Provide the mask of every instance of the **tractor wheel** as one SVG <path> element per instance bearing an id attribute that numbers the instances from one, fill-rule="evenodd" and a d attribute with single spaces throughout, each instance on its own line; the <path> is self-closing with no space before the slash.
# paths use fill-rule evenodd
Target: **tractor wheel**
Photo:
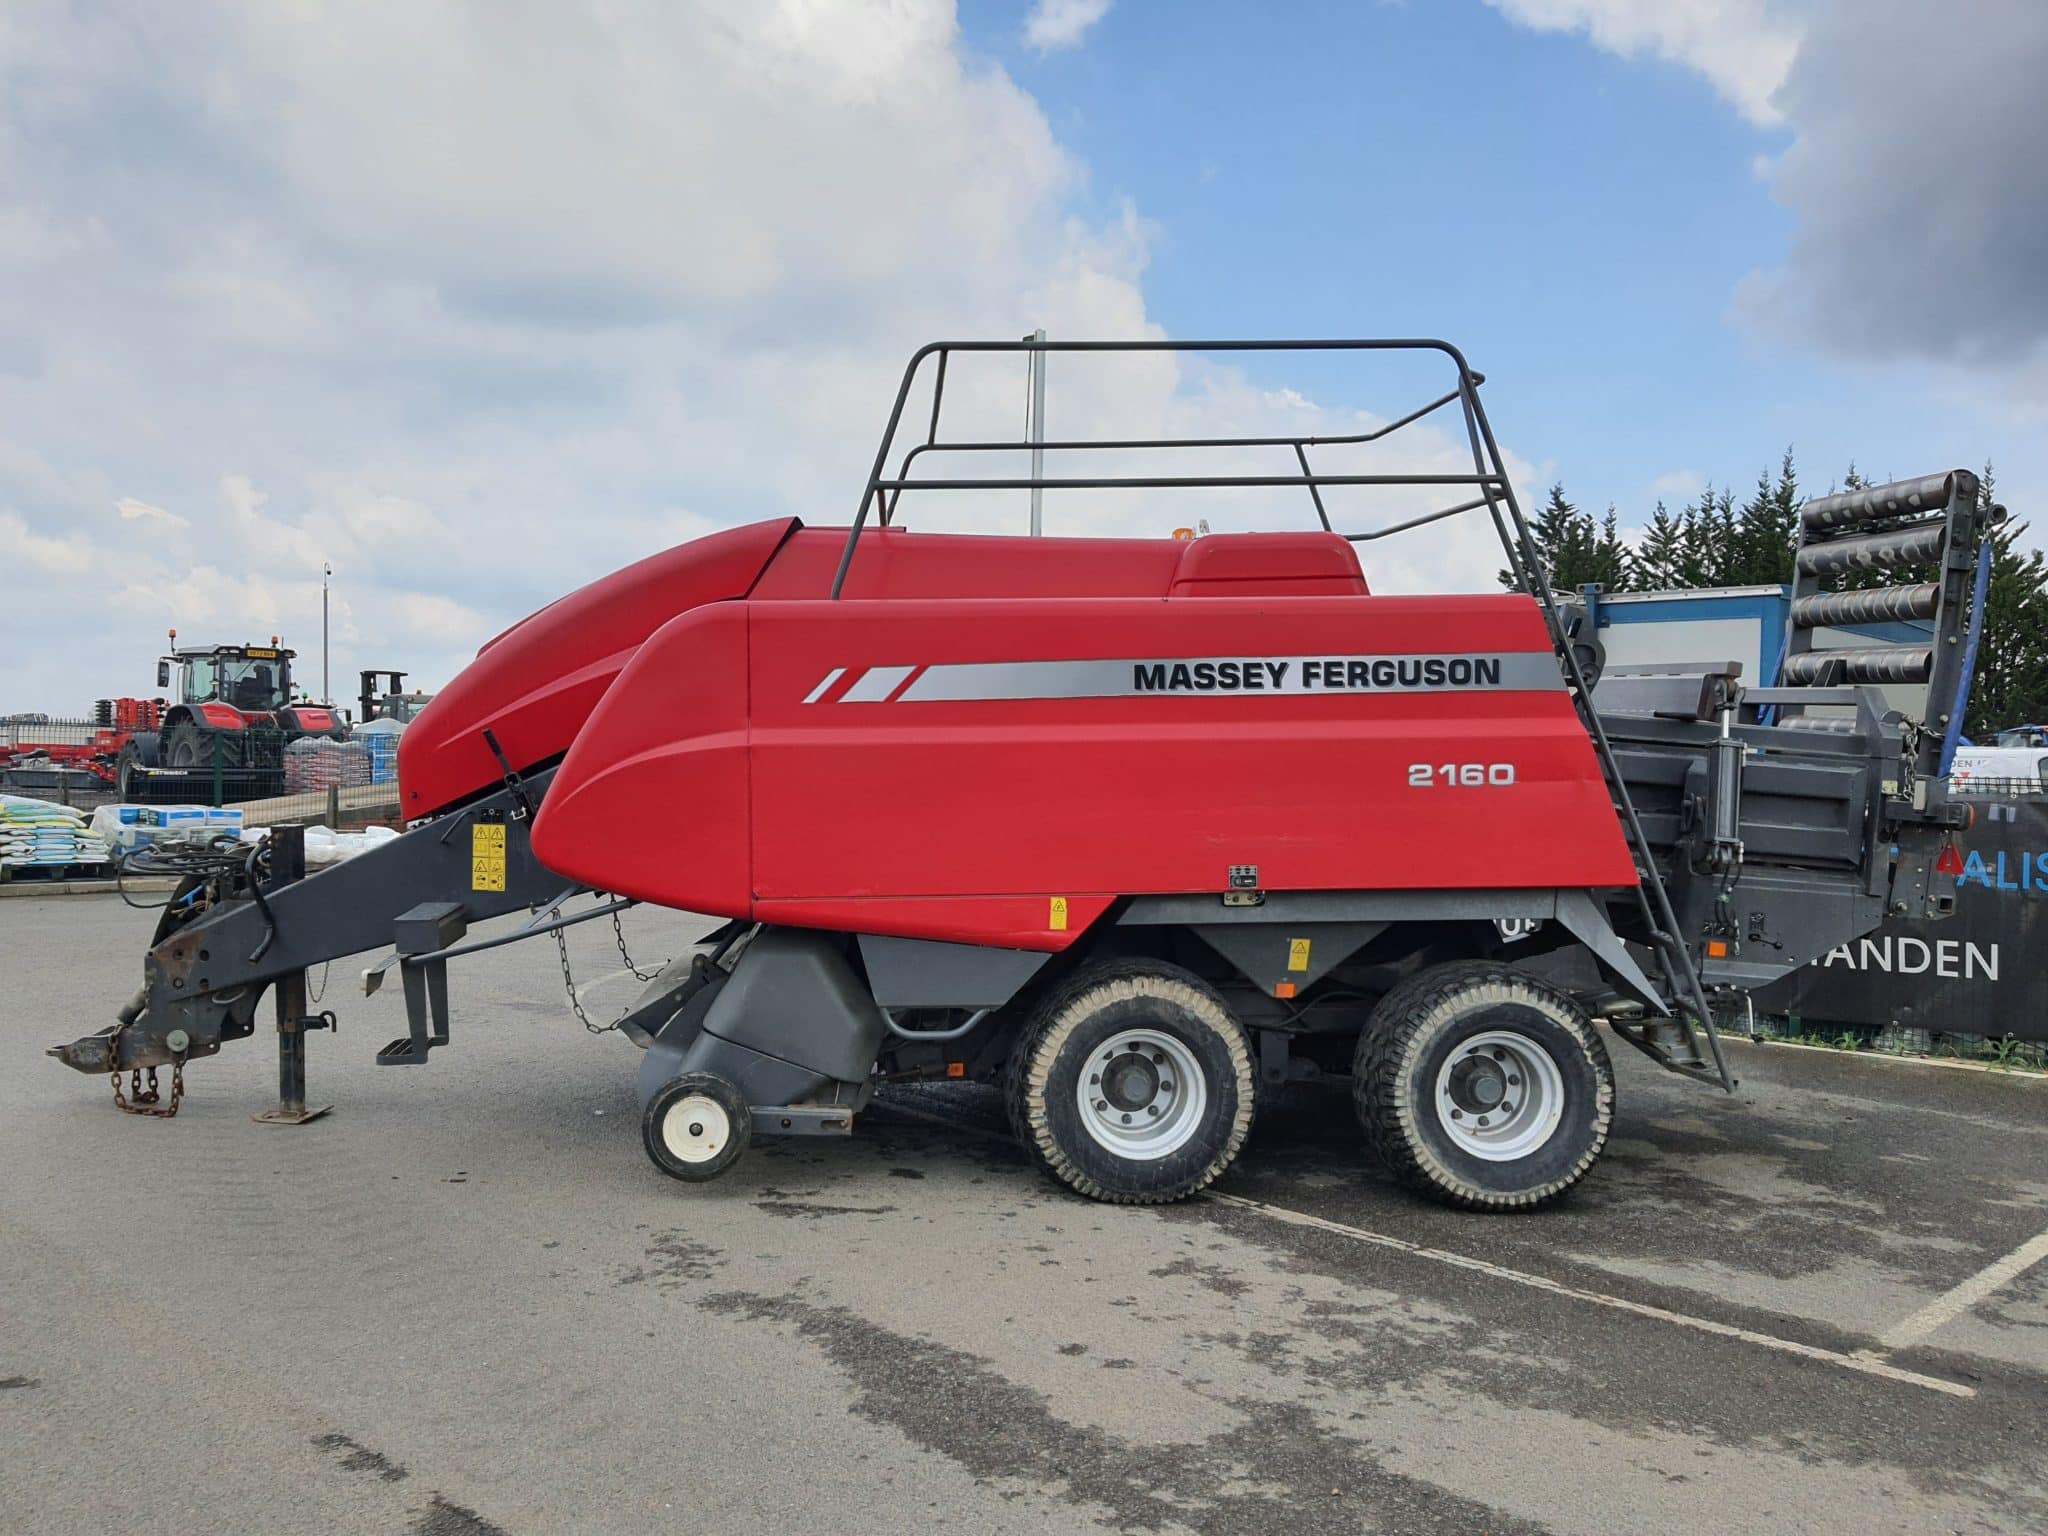
<path id="1" fill-rule="evenodd" d="M 1557 1199 L 1588 1172 L 1607 1142 L 1615 1100 L 1612 1070 L 1604 1045 L 1587 1015 L 1566 993 L 1526 973 L 1490 962 L 1461 962 L 1428 968 L 1381 999 L 1358 1042 L 1353 1078 L 1354 1106 L 1373 1146 L 1403 1184 L 1439 1202 L 1474 1210 L 1532 1209 Z"/>
<path id="2" fill-rule="evenodd" d="M 163 738 L 161 752 L 165 766 L 177 769 L 193 770 L 199 768 L 203 761 L 210 767 L 210 756 L 206 749 L 212 744 L 204 740 L 197 729 L 187 724 L 181 723 L 170 730 Z"/>
<path id="3" fill-rule="evenodd" d="M 686 1073 L 670 1081 L 650 1101 L 643 1116 L 643 1140 L 650 1158 L 663 1173 L 686 1182 L 707 1182 L 728 1170 L 745 1151 L 751 1139 L 752 1115 L 745 1098 L 733 1083 L 716 1073 Z"/>
<path id="4" fill-rule="evenodd" d="M 1249 1132 L 1254 1110 L 1255 1075 L 1246 1033 L 1216 991 L 1190 972 L 1157 961 L 1113 961 L 1085 969 L 1041 1004 L 1012 1051 L 1007 1076 L 1007 1105 L 1014 1132 L 1045 1171 L 1085 1196 L 1113 1203 L 1152 1204 L 1179 1200 L 1207 1186 L 1230 1166 Z"/>
<path id="5" fill-rule="evenodd" d="M 139 771 L 143 766 L 139 749 L 132 741 L 122 747 L 116 760 L 115 769 L 116 793 L 120 803 L 135 803 L 136 794 L 143 782 Z"/>

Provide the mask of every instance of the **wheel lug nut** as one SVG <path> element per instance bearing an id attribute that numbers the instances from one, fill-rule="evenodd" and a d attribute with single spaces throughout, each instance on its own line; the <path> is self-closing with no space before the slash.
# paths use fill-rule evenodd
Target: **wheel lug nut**
<path id="1" fill-rule="evenodd" d="M 1099 1112 L 1107 1111 L 1108 1107 L 1106 1100 L 1099 1099 L 1095 1101 L 1094 1107 Z"/>
<path id="2" fill-rule="evenodd" d="M 1152 1052 L 1152 1059 L 1155 1064 L 1163 1065 L 1165 1058 L 1163 1052 L 1157 1051 Z"/>
<path id="3" fill-rule="evenodd" d="M 1505 1050 L 1500 1047 L 1493 1047 L 1491 1054 L 1495 1060 L 1505 1060 L 1506 1056 Z"/>
<path id="4" fill-rule="evenodd" d="M 1100 1074 L 1091 1074 L 1089 1081 L 1091 1086 L 1099 1085 L 1100 1081 Z"/>
<path id="5" fill-rule="evenodd" d="M 1161 1079 L 1159 1087 L 1162 1092 L 1171 1092 L 1174 1085 L 1170 1079 Z"/>
<path id="6" fill-rule="evenodd" d="M 1500 1108 L 1500 1113 L 1504 1116 L 1513 1113 L 1514 1105 L 1508 1102 L 1503 1102 Z"/>
<path id="7" fill-rule="evenodd" d="M 1148 1113 L 1152 1116 L 1157 1117 L 1162 1112 L 1157 1105 L 1149 1106 Z"/>
<path id="8" fill-rule="evenodd" d="M 1450 1111 L 1450 1117 L 1454 1120 L 1462 1120 L 1464 1116 L 1462 1110 L 1454 1108 Z"/>
<path id="9" fill-rule="evenodd" d="M 1510 1087 L 1516 1087 L 1520 1086 L 1520 1079 L 1517 1075 L 1509 1074 L 1506 1080 Z"/>
<path id="10" fill-rule="evenodd" d="M 1121 1117 L 1122 1123 L 1127 1124 L 1131 1123 L 1133 1117 L 1128 1113 L 1124 1113 Z"/>
<path id="11" fill-rule="evenodd" d="M 1489 1122 L 1487 1115 L 1481 1115 L 1477 1117 L 1477 1124 L 1482 1127 L 1487 1126 Z"/>

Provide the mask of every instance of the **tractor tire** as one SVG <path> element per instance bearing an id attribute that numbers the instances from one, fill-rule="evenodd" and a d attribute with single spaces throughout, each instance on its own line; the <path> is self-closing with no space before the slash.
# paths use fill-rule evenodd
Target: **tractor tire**
<path id="1" fill-rule="evenodd" d="M 118 800 L 123 803 L 136 803 L 136 794 L 142 787 L 142 780 L 138 770 L 143 767 L 139 749 L 131 742 L 122 747 L 117 757 L 115 767 L 115 784 Z"/>
<path id="2" fill-rule="evenodd" d="M 1231 1165 L 1249 1133 L 1255 1106 L 1256 1077 L 1246 1033 L 1215 990 L 1187 970 L 1148 960 L 1111 961 L 1085 969 L 1042 1002 L 1013 1048 L 1006 1077 L 1006 1103 L 1013 1130 L 1036 1162 L 1051 1176 L 1085 1196 L 1113 1204 L 1157 1204 L 1183 1199 L 1210 1184 Z"/>
<path id="3" fill-rule="evenodd" d="M 203 765 L 211 767 L 211 759 L 207 749 L 210 745 L 198 730 L 188 724 L 180 723 L 165 734 L 162 740 L 161 753 L 164 766 L 175 769 L 194 771 Z"/>
<path id="4" fill-rule="evenodd" d="M 1457 962 L 1427 969 L 1393 989 L 1379 1002 L 1358 1042 L 1353 1073 L 1354 1106 L 1371 1144 L 1402 1184 L 1436 1201 L 1472 1211 L 1531 1210 L 1557 1200 L 1589 1171 L 1608 1139 L 1614 1107 L 1613 1071 L 1603 1043 L 1586 1012 L 1565 992 L 1521 971 L 1492 962 Z"/>
<path id="5" fill-rule="evenodd" d="M 685 1073 L 668 1082 L 649 1102 L 643 1116 L 643 1142 L 650 1158 L 663 1173 L 685 1182 L 708 1182 L 728 1170 L 746 1150 L 751 1138 L 752 1110 L 736 1085 L 718 1073 Z"/>

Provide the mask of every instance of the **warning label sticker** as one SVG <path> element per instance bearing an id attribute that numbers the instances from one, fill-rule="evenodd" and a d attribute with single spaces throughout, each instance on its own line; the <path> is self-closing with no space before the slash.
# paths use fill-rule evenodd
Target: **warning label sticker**
<path id="1" fill-rule="evenodd" d="M 1291 972 L 1306 972 L 1310 967 L 1311 940 L 1303 938 L 1290 939 L 1287 969 Z"/>
<path id="2" fill-rule="evenodd" d="M 501 823 L 476 823 L 472 830 L 472 890 L 478 892 L 505 892 L 507 885 L 506 826 Z"/>
<path id="3" fill-rule="evenodd" d="M 1049 904 L 1049 913 L 1048 928 L 1052 931 L 1066 931 L 1068 927 L 1068 902 L 1066 897 L 1051 897 Z"/>

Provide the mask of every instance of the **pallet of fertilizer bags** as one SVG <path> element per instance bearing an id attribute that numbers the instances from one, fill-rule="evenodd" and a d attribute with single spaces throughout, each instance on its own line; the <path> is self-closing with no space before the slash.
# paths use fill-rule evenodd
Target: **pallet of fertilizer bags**
<path id="1" fill-rule="evenodd" d="M 371 756 L 362 742 L 307 737 L 289 743 L 284 752 L 284 775 L 287 793 L 319 792 L 331 788 L 369 785 L 372 781 Z"/>
<path id="2" fill-rule="evenodd" d="M 30 871 L 54 873 L 78 866 L 105 866 L 111 855 L 106 841 L 88 829 L 83 814 L 71 808 L 31 798 L 0 794 L 0 880 Z"/>

